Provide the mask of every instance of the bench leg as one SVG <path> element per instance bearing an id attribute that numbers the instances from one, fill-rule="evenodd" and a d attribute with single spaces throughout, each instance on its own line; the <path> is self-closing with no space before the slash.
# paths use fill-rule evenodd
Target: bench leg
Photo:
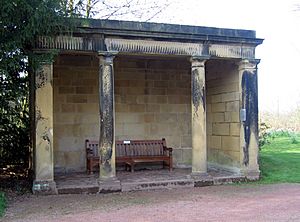
<path id="1" fill-rule="evenodd" d="M 135 164 L 133 163 L 131 163 L 131 172 L 134 172 L 134 168 Z"/>
<path id="2" fill-rule="evenodd" d="M 169 163 L 169 171 L 172 172 L 173 170 L 173 165 L 172 158 L 170 158 Z"/>

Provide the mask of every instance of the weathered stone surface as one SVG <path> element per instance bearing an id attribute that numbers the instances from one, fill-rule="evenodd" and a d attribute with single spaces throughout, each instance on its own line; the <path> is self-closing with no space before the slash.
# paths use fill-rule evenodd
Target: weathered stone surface
<path id="1" fill-rule="evenodd" d="M 35 152 L 34 160 L 35 172 L 35 183 L 32 191 L 40 193 L 44 192 L 47 193 L 55 192 L 55 183 L 53 182 L 54 178 L 53 148 L 54 144 L 53 139 L 53 75 L 53 68 L 52 64 L 43 64 L 41 68 L 35 73 L 35 138 L 34 144 Z"/>
<path id="2" fill-rule="evenodd" d="M 192 106 L 191 110 L 192 114 L 192 159 L 192 173 L 207 173 L 207 147 L 206 136 L 207 138 L 206 129 L 206 99 L 205 76 L 205 65 L 204 67 L 205 60 L 200 58 L 191 58 L 192 92 Z"/>
<path id="3" fill-rule="evenodd" d="M 240 152 L 242 153 L 243 159 L 241 165 L 243 171 L 245 175 L 249 175 L 254 174 L 253 178 L 258 178 L 259 174 L 258 157 L 258 107 L 257 84 L 257 68 L 258 60 L 248 61 L 250 60 L 242 60 L 239 64 L 239 80 L 240 100 L 241 108 L 246 110 L 246 121 L 242 122 L 240 130 Z M 250 179 L 253 176 L 249 176 Z"/>

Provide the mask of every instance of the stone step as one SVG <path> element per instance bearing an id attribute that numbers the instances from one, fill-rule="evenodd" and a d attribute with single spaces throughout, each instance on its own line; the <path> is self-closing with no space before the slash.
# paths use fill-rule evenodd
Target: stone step
<path id="1" fill-rule="evenodd" d="M 159 181 L 139 182 L 121 182 L 121 186 L 122 192 L 127 191 L 149 190 L 158 189 L 168 189 L 177 188 L 190 187 L 194 187 L 194 181 L 191 179 L 181 179 L 177 180 L 165 180 Z"/>
<path id="2" fill-rule="evenodd" d="M 85 194 L 98 193 L 99 189 L 99 186 L 71 186 L 69 187 L 65 186 L 63 187 L 57 187 L 58 194 Z"/>

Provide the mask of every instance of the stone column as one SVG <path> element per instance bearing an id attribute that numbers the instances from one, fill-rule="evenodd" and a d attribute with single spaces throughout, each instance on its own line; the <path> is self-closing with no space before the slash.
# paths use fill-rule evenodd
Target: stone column
<path id="1" fill-rule="evenodd" d="M 206 129 L 206 104 L 205 69 L 205 63 L 206 59 L 201 57 L 191 57 L 191 70 L 192 92 L 191 100 L 192 110 L 191 108 L 192 116 L 192 175 L 197 175 L 202 176 L 207 174 L 207 145 L 206 136 L 207 138 Z"/>
<path id="2" fill-rule="evenodd" d="M 241 169 L 242 172 L 248 179 L 253 180 L 259 179 L 260 172 L 258 162 L 258 148 L 259 150 L 258 141 L 258 99 L 257 76 L 257 65 L 259 62 L 259 60 L 248 60 L 244 59 L 239 64 L 239 82 L 240 104 L 240 137 Z"/>
<path id="3" fill-rule="evenodd" d="M 44 63 L 35 73 L 35 81 L 34 85 L 35 91 L 35 105 L 34 109 L 35 121 L 34 154 L 34 163 L 35 179 L 33 185 L 33 193 L 52 194 L 57 193 L 56 186 L 54 179 L 53 147 L 53 79 L 53 66 L 52 61 L 48 63 Z"/>
<path id="4" fill-rule="evenodd" d="M 99 96 L 100 100 L 99 103 L 100 125 L 99 149 L 100 163 L 100 173 L 99 180 L 100 188 L 99 192 L 107 192 L 116 190 L 120 190 L 120 182 L 116 178 L 115 150 L 115 118 L 114 95 L 114 76 L 113 63 L 114 55 L 110 53 L 99 53 L 99 59 L 100 63 L 99 72 Z"/>

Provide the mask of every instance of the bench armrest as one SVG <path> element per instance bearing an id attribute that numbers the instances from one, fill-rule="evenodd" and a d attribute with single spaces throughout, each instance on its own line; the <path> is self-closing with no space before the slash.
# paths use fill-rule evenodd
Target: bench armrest
<path id="1" fill-rule="evenodd" d="M 164 151 L 167 151 L 171 157 L 173 149 L 174 148 L 168 147 L 164 147 L 166 146 L 163 147 Z"/>

